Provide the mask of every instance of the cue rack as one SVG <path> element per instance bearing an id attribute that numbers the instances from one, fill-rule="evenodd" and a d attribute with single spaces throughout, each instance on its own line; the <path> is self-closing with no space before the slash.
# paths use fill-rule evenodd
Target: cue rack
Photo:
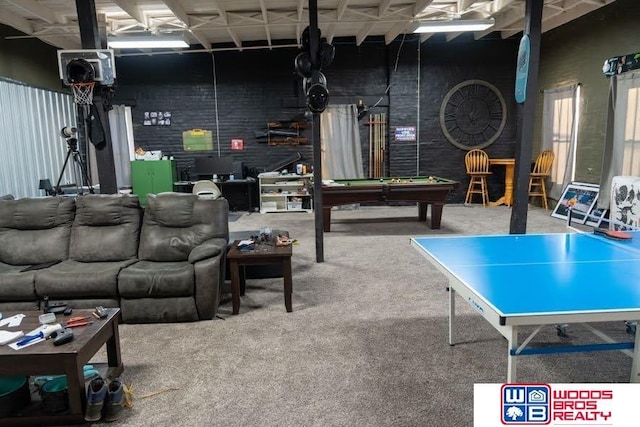
<path id="1" fill-rule="evenodd" d="M 378 114 L 369 115 L 369 121 L 366 123 L 369 127 L 369 178 L 375 178 L 384 177 L 386 173 L 385 168 L 386 136 L 387 131 L 386 126 L 386 120 L 385 113 Z"/>

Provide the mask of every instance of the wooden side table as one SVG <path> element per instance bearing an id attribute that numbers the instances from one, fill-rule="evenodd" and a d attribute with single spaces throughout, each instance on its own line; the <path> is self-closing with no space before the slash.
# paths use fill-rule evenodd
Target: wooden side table
<path id="1" fill-rule="evenodd" d="M 249 265 L 282 264 L 284 284 L 284 291 L 285 305 L 287 312 L 292 312 L 292 270 L 291 265 L 292 249 L 292 245 L 282 246 L 269 245 L 263 244 L 255 244 L 255 249 L 248 251 L 238 249 L 238 244 L 241 240 L 236 240 L 227 254 L 231 271 L 232 305 L 232 314 L 236 316 L 239 312 L 240 302 L 240 294 L 244 295 L 245 283 L 245 279 L 244 268 L 239 268 Z"/>

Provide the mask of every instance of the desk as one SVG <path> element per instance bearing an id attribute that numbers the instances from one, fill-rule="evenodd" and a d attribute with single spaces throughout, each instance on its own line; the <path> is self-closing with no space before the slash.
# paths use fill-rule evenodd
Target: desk
<path id="1" fill-rule="evenodd" d="M 248 265 L 257 265 L 282 264 L 284 287 L 285 306 L 287 312 L 292 312 L 292 269 L 291 265 L 292 249 L 292 245 L 280 246 L 261 244 L 256 244 L 254 250 L 248 251 L 239 251 L 238 244 L 240 240 L 236 240 L 227 254 L 230 266 L 231 274 L 232 300 L 232 314 L 236 316 L 239 312 L 240 302 L 240 296 L 244 295 L 245 283 L 245 275 L 244 268 L 239 268 Z"/>
<path id="2" fill-rule="evenodd" d="M 0 418 L 0 426 L 70 424 L 84 424 L 84 413 L 86 402 L 86 393 L 83 367 L 106 343 L 107 363 L 92 363 L 104 379 L 112 379 L 118 377 L 124 371 L 121 359 L 118 326 L 120 315 L 120 308 L 108 308 L 108 316 L 104 319 L 93 319 L 93 323 L 87 326 L 74 329 L 74 341 L 60 346 L 54 346 L 51 340 L 44 341 L 16 351 L 8 346 L 0 346 L 0 375 L 5 376 L 31 375 L 33 376 L 66 374 L 68 383 L 69 412 L 59 414 L 49 414 L 44 412 L 36 393 L 32 393 L 32 403 L 15 417 Z M 38 318 L 42 311 L 24 311 L 26 316 L 18 329 L 27 332 L 40 326 Z M 91 316 L 91 310 L 74 310 L 74 316 Z M 3 313 L 7 318 L 18 313 Z M 57 321 L 63 321 L 63 315 L 57 315 Z"/>
<path id="3" fill-rule="evenodd" d="M 442 212 L 448 194 L 457 189 L 459 182 L 444 178 L 422 176 L 424 177 L 406 177 L 394 178 L 402 182 L 391 183 L 392 178 L 336 180 L 334 185 L 322 185 L 322 202 L 324 231 L 329 233 L 331 224 L 331 207 L 336 206 L 364 202 L 392 202 L 397 201 L 418 203 L 418 221 L 426 221 L 427 213 L 427 206 L 431 204 L 431 218 L 430 225 L 432 229 L 440 229 Z"/>
<path id="4" fill-rule="evenodd" d="M 230 210 L 245 210 L 253 213 L 254 208 L 255 188 L 258 182 L 253 178 L 239 179 L 216 182 L 215 184 L 219 187 L 222 194 L 229 202 Z M 191 193 L 194 185 L 196 181 L 182 181 L 173 183 L 176 192 Z"/>
<path id="5" fill-rule="evenodd" d="M 516 382 L 516 357 L 525 355 L 613 350 L 623 350 L 633 357 L 630 382 L 640 382 L 639 362 L 640 344 L 640 330 L 627 341 L 618 343 L 590 325 L 584 326 L 606 342 L 593 344 L 528 347 L 530 340 L 546 325 L 561 325 L 566 323 L 617 322 L 610 327 L 626 328 L 624 322 L 640 320 L 640 296 L 637 279 L 640 275 L 640 232 L 633 232 L 633 241 L 614 241 L 589 233 L 430 237 L 411 238 L 411 245 L 449 278 L 449 344 L 454 345 L 455 294 L 459 293 L 477 312 L 508 340 L 508 355 L 507 382 Z M 538 326 L 519 346 L 518 341 L 519 327 Z"/>
<path id="6" fill-rule="evenodd" d="M 491 206 L 495 206 L 504 205 L 511 206 L 513 203 L 513 184 L 514 180 L 515 158 L 490 158 L 489 161 L 490 166 L 497 165 L 505 165 L 505 177 L 504 194 L 497 201 L 488 203 Z"/>

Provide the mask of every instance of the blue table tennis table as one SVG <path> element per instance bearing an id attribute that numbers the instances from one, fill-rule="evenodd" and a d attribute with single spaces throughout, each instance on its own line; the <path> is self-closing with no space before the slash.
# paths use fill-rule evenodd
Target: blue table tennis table
<path id="1" fill-rule="evenodd" d="M 449 278 L 449 344 L 454 345 L 455 293 L 459 294 L 500 333 L 509 341 L 507 382 L 516 382 L 516 358 L 523 355 L 582 351 L 621 350 L 633 357 L 630 382 L 640 382 L 639 364 L 640 342 L 640 330 L 626 342 L 617 342 L 591 326 L 590 322 L 621 322 L 621 326 L 640 320 L 640 232 L 631 232 L 632 240 L 616 241 L 589 233 L 421 237 L 411 238 L 411 244 Z M 536 334 L 546 325 L 561 325 L 582 322 L 605 342 L 583 345 L 536 348 L 527 346 Z M 519 345 L 518 340 L 518 328 L 536 326 L 533 332 Z"/>

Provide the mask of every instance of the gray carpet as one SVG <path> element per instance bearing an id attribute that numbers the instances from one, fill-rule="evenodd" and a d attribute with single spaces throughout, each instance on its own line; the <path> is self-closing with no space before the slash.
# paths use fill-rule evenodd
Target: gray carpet
<path id="1" fill-rule="evenodd" d="M 125 383 L 134 385 L 134 405 L 116 425 L 145 426 L 472 426 L 474 382 L 506 382 L 507 342 L 460 298 L 458 305 L 458 346 L 447 345 L 447 279 L 410 246 L 409 237 L 424 235 L 509 233 L 510 208 L 450 205 L 445 207 L 441 230 L 432 230 L 416 220 L 416 207 L 375 207 L 335 211 L 332 232 L 325 234 L 325 263 L 315 263 L 314 214 L 305 213 L 246 214 L 230 224 L 231 231 L 252 230 L 267 226 L 287 230 L 300 243 L 294 247 L 293 270 L 294 274 L 293 313 L 285 312 L 281 279 L 249 280 L 238 316 L 231 316 L 231 303 L 222 305 L 219 315 L 226 320 L 156 325 L 122 325 L 120 332 Z M 631 359 L 619 352 L 594 353 L 522 357 L 518 363 L 518 380 L 524 382 L 629 382 Z M 566 232 L 564 221 L 553 218 L 540 208 L 529 209 L 527 232 Z M 567 342 L 593 341 L 592 334 L 572 324 Z M 561 342 L 552 327 L 545 328 L 534 342 Z M 605 330 L 615 336 L 625 336 L 623 325 L 605 325 Z M 160 392 L 148 398 L 143 395 Z"/>

